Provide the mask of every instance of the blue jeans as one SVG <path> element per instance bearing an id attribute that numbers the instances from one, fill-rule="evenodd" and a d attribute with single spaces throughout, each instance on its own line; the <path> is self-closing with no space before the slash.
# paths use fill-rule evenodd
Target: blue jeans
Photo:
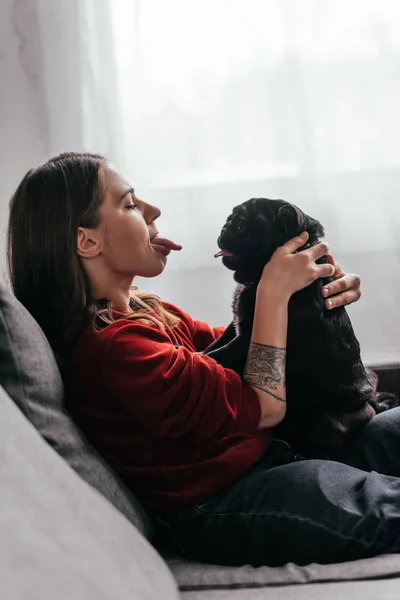
<path id="1" fill-rule="evenodd" d="M 311 562 L 333 563 L 400 551 L 400 407 L 377 415 L 357 432 L 344 453 L 341 462 L 321 460 L 298 460 L 288 445 L 283 441 L 275 440 L 265 456 L 232 486 L 206 501 L 176 515 L 158 515 L 157 519 L 168 537 L 184 555 L 194 560 L 227 565 L 241 565 L 245 564 L 279 566 L 291 561 L 302 566 Z"/>

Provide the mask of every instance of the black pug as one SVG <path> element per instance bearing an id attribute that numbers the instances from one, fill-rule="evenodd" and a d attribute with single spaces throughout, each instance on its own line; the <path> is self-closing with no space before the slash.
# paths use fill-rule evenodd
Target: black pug
<path id="1" fill-rule="evenodd" d="M 370 420 L 374 414 L 398 405 L 397 397 L 388 393 L 377 393 L 377 377 L 374 372 L 365 368 L 361 360 L 359 343 L 355 336 L 349 317 L 344 307 L 326 310 L 321 288 L 333 279 L 320 279 L 291 297 L 288 310 L 287 362 L 286 367 L 287 411 L 285 418 L 276 429 L 276 436 L 288 441 L 294 450 L 309 458 L 336 458 L 340 456 L 346 440 L 356 428 Z M 204 353 L 212 357 L 221 364 L 243 375 L 252 329 L 257 285 L 265 265 L 277 248 L 303 231 L 309 234 L 308 242 L 299 251 L 318 243 L 325 234 L 321 224 L 287 201 L 253 198 L 234 208 L 218 238 L 219 253 L 225 266 L 234 272 L 234 278 L 237 283 L 233 301 L 234 320 L 219 339 L 208 347 Z M 316 262 L 325 263 L 328 258 L 324 257 Z"/>

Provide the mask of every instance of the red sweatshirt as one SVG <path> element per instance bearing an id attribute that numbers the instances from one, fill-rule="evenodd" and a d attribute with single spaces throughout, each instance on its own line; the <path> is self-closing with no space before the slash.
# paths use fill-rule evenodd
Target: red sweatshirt
<path id="1" fill-rule="evenodd" d="M 79 395 L 74 401 L 73 415 L 90 441 L 148 509 L 161 513 L 175 512 L 204 501 L 233 483 L 262 457 L 271 442 L 272 431 L 258 429 L 261 413 L 257 395 L 233 370 L 225 369 L 210 358 L 196 353 L 203 350 L 223 332 L 222 328 L 212 329 L 169 304 L 164 305 L 180 317 L 180 322 L 172 328 L 166 325 L 164 331 L 156 325 L 122 318 L 100 331 L 87 328 L 74 347 L 69 364 Z"/>

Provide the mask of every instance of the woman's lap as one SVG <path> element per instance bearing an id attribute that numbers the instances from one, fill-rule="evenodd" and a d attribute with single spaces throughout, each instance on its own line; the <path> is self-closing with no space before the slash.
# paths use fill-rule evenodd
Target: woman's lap
<path id="1" fill-rule="evenodd" d="M 341 458 L 341 462 L 368 471 L 377 471 L 378 473 L 400 477 L 400 407 L 378 414 L 359 430 L 352 438 Z"/>
<path id="2" fill-rule="evenodd" d="M 329 563 L 366 557 L 384 553 L 400 551 L 400 479 L 391 475 L 400 474 L 400 408 L 377 416 L 356 435 L 343 457 L 345 463 L 316 460 L 292 461 L 283 442 L 275 441 L 270 453 L 230 488 L 178 516 L 165 520 L 170 534 L 184 554 L 194 559 L 222 564 L 238 565 L 248 563 L 255 565 L 279 565 L 291 562 L 306 564 L 312 562 Z"/>

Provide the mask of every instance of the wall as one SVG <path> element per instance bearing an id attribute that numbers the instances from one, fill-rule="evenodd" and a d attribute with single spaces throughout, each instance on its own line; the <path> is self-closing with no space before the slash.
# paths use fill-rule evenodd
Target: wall
<path id="1" fill-rule="evenodd" d="M 115 98 L 116 90 L 111 32 L 108 32 L 110 19 L 108 0 L 0 0 L 0 233 L 0 264 L 4 262 L 3 244 L 8 202 L 13 191 L 26 171 L 59 152 L 89 150 L 104 153 L 118 164 L 119 117 Z"/>
<path id="2" fill-rule="evenodd" d="M 43 109 L 37 82 L 40 76 L 39 64 L 30 59 L 38 58 L 38 43 L 30 44 L 28 38 L 35 39 L 38 29 L 38 25 L 33 4 L 27 1 L 22 13 L 22 0 L 3 0 L 0 4 L 0 80 L 1 84 L 0 103 L 0 230 L 3 242 L 8 202 L 13 190 L 26 170 L 43 159 L 45 151 L 45 138 L 43 124 Z"/>

